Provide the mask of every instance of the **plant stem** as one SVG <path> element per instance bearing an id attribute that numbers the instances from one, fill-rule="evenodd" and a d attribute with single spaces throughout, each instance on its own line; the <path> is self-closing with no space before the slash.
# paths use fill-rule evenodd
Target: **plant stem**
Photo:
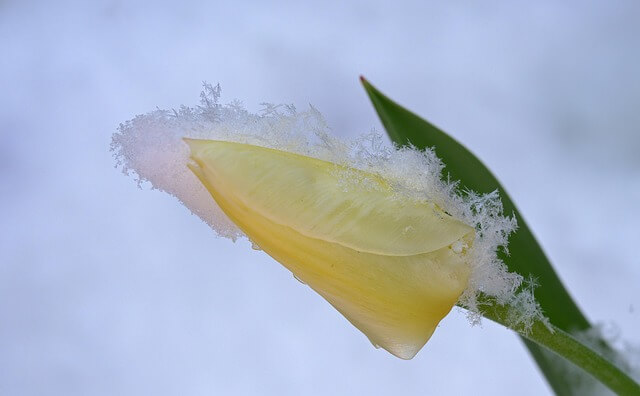
<path id="1" fill-rule="evenodd" d="M 530 329 L 526 329 L 522 326 L 511 326 L 508 321 L 509 307 L 494 303 L 482 312 L 483 316 L 489 319 L 515 331 L 523 337 L 544 347 L 581 368 L 619 395 L 640 395 L 640 385 L 619 368 L 596 351 L 581 342 L 566 332 L 552 325 L 547 324 L 541 321 L 536 321 Z"/>

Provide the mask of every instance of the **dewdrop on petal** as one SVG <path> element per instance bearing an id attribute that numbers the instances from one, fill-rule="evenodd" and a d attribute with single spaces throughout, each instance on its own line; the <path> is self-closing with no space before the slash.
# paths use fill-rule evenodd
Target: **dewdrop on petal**
<path id="1" fill-rule="evenodd" d="M 433 151 L 392 147 L 376 134 L 364 135 L 354 141 L 334 137 L 319 112 L 313 108 L 300 112 L 292 106 L 267 105 L 261 114 L 250 113 L 236 102 L 226 105 L 219 104 L 220 89 L 206 84 L 197 107 L 181 106 L 179 110 L 156 110 L 123 123 L 113 137 L 111 149 L 125 174 L 135 173 L 140 185 L 150 182 L 151 187 L 171 194 L 209 225 L 218 235 L 234 240 L 246 236 L 256 248 L 261 248 L 322 296 L 377 345 L 402 358 L 412 358 L 431 336 L 439 322 L 456 303 L 467 307 L 473 324 L 479 317 L 478 295 L 493 297 L 500 303 L 518 305 L 518 301 L 530 301 L 518 289 L 522 282 L 521 275 L 509 273 L 495 252 L 507 244 L 507 237 L 516 228 L 515 219 L 502 216 L 502 207 L 497 193 L 477 195 L 470 192 L 460 195 L 455 184 L 446 182 L 442 174 L 444 166 Z M 523 310 L 517 320 L 526 323 L 541 314 L 536 304 Z"/>
<path id="2" fill-rule="evenodd" d="M 199 178 L 228 217 L 255 243 L 328 301 L 375 344 L 403 359 L 411 359 L 431 336 L 440 320 L 450 311 L 466 287 L 470 270 L 465 255 L 452 249 L 452 245 L 464 240 L 468 245 L 473 241 L 474 229 L 448 215 L 431 203 L 414 201 L 395 195 L 393 190 L 380 178 L 320 160 L 278 150 L 230 142 L 187 139 L 194 162 L 190 167 Z M 368 187 L 359 185 L 343 192 L 340 180 L 345 175 L 371 180 Z M 407 236 L 398 231 L 411 226 L 415 231 Z"/>

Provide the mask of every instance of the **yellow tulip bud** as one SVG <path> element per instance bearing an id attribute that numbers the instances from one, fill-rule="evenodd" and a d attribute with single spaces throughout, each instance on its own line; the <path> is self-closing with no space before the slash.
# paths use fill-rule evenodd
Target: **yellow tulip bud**
<path id="1" fill-rule="evenodd" d="M 449 215 L 433 203 L 411 199 L 395 193 L 387 181 L 376 175 L 340 165 L 288 152 L 245 144 L 222 141 L 185 139 L 191 150 L 192 162 L 189 166 L 207 189 L 225 214 L 257 245 L 322 296 L 370 339 L 372 343 L 403 359 L 411 359 L 430 338 L 439 322 L 451 309 L 467 286 L 471 270 L 466 252 L 475 239 L 474 229 Z"/>

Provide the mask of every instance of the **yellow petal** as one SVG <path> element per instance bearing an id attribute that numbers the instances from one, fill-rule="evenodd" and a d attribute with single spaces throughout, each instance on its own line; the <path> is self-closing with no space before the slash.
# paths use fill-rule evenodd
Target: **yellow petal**
<path id="1" fill-rule="evenodd" d="M 431 336 L 440 320 L 449 312 L 467 285 L 470 270 L 460 246 L 469 246 L 473 241 L 475 230 L 445 213 L 434 204 L 398 197 L 383 179 L 375 175 L 301 155 L 250 145 L 229 142 L 185 139 L 191 149 L 191 157 L 196 163 L 190 167 L 208 189 L 219 206 L 249 238 L 327 300 L 375 344 L 404 359 L 411 359 Z"/>

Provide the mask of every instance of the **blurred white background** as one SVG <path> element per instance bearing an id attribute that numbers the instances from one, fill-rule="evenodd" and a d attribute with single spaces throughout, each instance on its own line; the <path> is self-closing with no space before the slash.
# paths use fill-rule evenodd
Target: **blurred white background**
<path id="1" fill-rule="evenodd" d="M 361 73 L 390 96 L 450 132 L 480 156 L 503 181 L 557 267 L 558 272 L 591 320 L 615 325 L 630 344 L 640 346 L 640 259 L 638 255 L 640 208 L 640 23 L 639 1 L 432 2 L 417 1 L 303 2 L 133 2 L 109 0 L 87 2 L 2 0 L 0 12 L 0 395 L 101 395 L 324 394 L 347 395 L 506 394 L 539 395 L 551 392 L 516 336 L 491 323 L 472 328 L 460 311 L 448 316 L 418 357 L 405 362 L 375 348 L 335 310 L 263 253 L 251 250 L 248 243 L 217 239 L 206 225 L 167 195 L 139 188 L 115 169 L 108 144 L 119 123 L 149 110 L 197 104 L 202 80 L 222 83 L 224 100 L 241 99 L 249 109 L 257 110 L 260 102 L 293 103 L 301 109 L 311 102 L 324 114 L 336 134 L 355 136 L 381 126 L 357 78 Z"/>

